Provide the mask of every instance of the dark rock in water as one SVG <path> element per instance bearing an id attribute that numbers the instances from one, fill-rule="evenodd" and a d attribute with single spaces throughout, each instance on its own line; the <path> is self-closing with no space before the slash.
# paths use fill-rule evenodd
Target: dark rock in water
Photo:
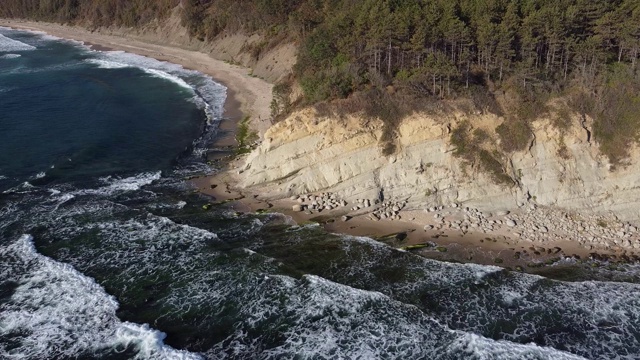
<path id="1" fill-rule="evenodd" d="M 495 258 L 494 261 L 496 264 L 500 264 L 504 262 L 504 260 L 500 258 Z"/>
<path id="2" fill-rule="evenodd" d="M 210 188 L 213 189 L 217 188 L 218 185 L 216 184 L 212 184 L 211 183 Z"/>
<path id="3" fill-rule="evenodd" d="M 435 248 L 437 249 L 436 250 L 439 252 L 447 252 L 447 248 L 443 246 L 439 246 Z"/>
<path id="4" fill-rule="evenodd" d="M 554 247 L 552 250 L 552 254 L 557 254 L 563 250 L 559 247 Z"/>

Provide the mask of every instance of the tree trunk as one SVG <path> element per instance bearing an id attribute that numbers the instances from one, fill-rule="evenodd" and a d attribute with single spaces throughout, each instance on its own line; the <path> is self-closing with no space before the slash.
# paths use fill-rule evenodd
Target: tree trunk
<path id="1" fill-rule="evenodd" d="M 469 89 L 469 77 L 470 67 L 470 63 L 471 62 L 467 61 L 466 77 L 466 81 L 465 88 Z"/>
<path id="2" fill-rule="evenodd" d="M 376 69 L 377 63 L 377 50 L 378 49 L 374 50 L 374 72 L 377 72 L 377 67 Z"/>
<path id="3" fill-rule="evenodd" d="M 620 45 L 618 53 L 618 63 L 620 63 L 622 59 L 623 51 L 623 47 L 624 46 Z"/>
<path id="4" fill-rule="evenodd" d="M 391 43 L 389 40 L 388 51 L 388 59 L 387 74 L 390 75 L 391 73 L 391 64 L 392 52 Z"/>
<path id="5" fill-rule="evenodd" d="M 436 75 L 434 75 L 436 74 L 432 75 L 433 85 L 433 95 L 436 96 Z"/>

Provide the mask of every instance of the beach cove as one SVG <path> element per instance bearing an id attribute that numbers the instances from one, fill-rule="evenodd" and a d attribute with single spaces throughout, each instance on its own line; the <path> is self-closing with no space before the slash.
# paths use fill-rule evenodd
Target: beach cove
<path id="1" fill-rule="evenodd" d="M 527 268 L 527 264 L 561 256 L 581 256 L 565 261 L 569 266 L 587 257 L 590 250 L 573 249 L 570 243 L 554 243 L 552 235 L 570 238 L 579 225 L 589 229 L 591 219 L 565 218 L 571 214 L 531 205 L 498 213 L 454 202 L 416 210 L 407 208 L 402 199 L 348 198 L 329 192 L 270 193 L 237 188 L 247 165 L 241 156 L 227 164 L 227 159 L 213 163 L 227 166 L 226 171 L 192 180 L 198 190 L 211 198 L 192 193 L 193 187 L 180 187 L 194 172 L 177 171 L 174 177 L 166 170 L 123 177 L 102 177 L 94 184 L 54 186 L 32 180 L 35 185 L 21 185 L 4 194 L 3 215 L 12 226 L 0 228 L 11 242 L 1 250 L 3 256 L 58 276 L 44 282 L 52 296 L 48 301 L 60 300 L 55 315 L 65 319 L 69 312 L 94 315 L 98 308 L 111 315 L 94 322 L 83 321 L 86 340 L 70 347 L 72 335 L 48 337 L 52 332 L 43 332 L 26 339 L 53 344 L 72 355 L 113 348 L 125 355 L 162 358 L 287 357 L 317 353 L 328 356 L 380 358 L 390 357 L 418 357 L 461 359 L 469 357 L 559 359 L 606 358 L 618 353 L 639 351 L 631 331 L 624 339 L 610 339 L 610 333 L 634 328 L 633 310 L 637 305 L 636 269 L 625 261 L 618 269 L 608 268 L 609 260 L 598 261 L 596 272 L 576 277 L 587 282 L 562 282 L 476 263 Z M 231 148 L 238 123 L 245 115 L 262 120 L 270 102 L 257 100 L 270 85 L 249 75 L 249 70 L 234 67 L 226 74 L 228 93 L 223 119 L 226 143 L 213 143 L 211 147 Z M 88 42 L 103 50 L 118 49 L 118 41 L 76 36 L 71 29 L 64 37 Z M 218 79 L 214 65 L 227 66 L 204 55 L 191 54 L 206 71 L 181 63 Z M 3 308 L 0 323 L 19 313 L 17 300 L 36 298 L 11 296 L 11 308 Z M 169 62 L 180 63 L 182 49 L 154 49 Z M 64 300 L 75 296 L 91 306 L 80 311 L 65 307 Z M 428 257 L 472 264 L 428 260 L 410 253 L 413 244 Z M 526 237 L 533 232 L 541 242 L 519 242 L 514 232 Z M 610 219 L 606 229 L 618 232 L 616 219 Z M 634 239 L 630 225 L 620 222 L 620 227 Z M 24 295 L 29 287 L 19 286 L 12 290 Z M 614 250 L 616 262 L 623 254 L 623 248 Z M 13 229 L 33 233 L 17 237 Z M 31 284 L 23 274 L 17 284 Z M 114 332 L 118 341 L 104 343 Z M 590 314 L 592 308 L 602 309 L 604 314 Z M 130 40 L 120 40 L 123 51 Z M 45 31 L 41 24 L 31 30 Z M 264 136 L 260 126 L 251 127 Z M 96 295 L 85 302 L 86 293 Z"/>
<path id="2" fill-rule="evenodd" d="M 495 223 L 495 229 L 476 233 L 467 220 L 465 229 L 459 228 L 469 208 L 463 205 L 447 206 L 448 212 L 438 208 L 418 210 L 402 209 L 401 219 L 380 222 L 380 216 L 375 216 L 371 205 L 365 207 L 358 203 L 323 213 L 291 210 L 297 202 L 289 199 L 278 199 L 255 190 L 239 189 L 236 184 L 243 182 L 237 171 L 244 166 L 244 158 L 220 163 L 228 170 L 210 177 L 193 179 L 194 183 L 203 193 L 214 197 L 214 202 L 243 198 L 234 208 L 244 211 L 278 211 L 292 217 L 297 223 L 306 223 L 312 220 L 321 222 L 327 231 L 352 235 L 393 240 L 390 245 L 417 250 L 432 258 L 503 266 L 535 271 L 538 267 L 560 262 L 565 259 L 586 260 L 594 255 L 597 260 L 609 259 L 614 262 L 637 261 L 637 254 L 619 247 L 608 251 L 579 245 L 571 241 L 571 234 L 596 223 L 596 218 L 573 221 L 577 214 L 533 206 L 526 209 L 504 209 L 503 212 L 517 214 L 515 219 L 524 217 L 535 218 L 531 231 L 545 240 L 539 240 L 534 237 L 523 241 L 519 238 L 524 229 L 506 226 L 507 215 L 486 214 L 489 221 L 504 221 L 504 225 Z M 179 64 L 188 69 L 193 69 L 209 75 L 227 87 L 228 96 L 225 105 L 225 116 L 220 125 L 221 132 L 212 147 L 231 151 L 237 145 L 236 134 L 240 122 L 247 117 L 250 131 L 263 138 L 271 123 L 270 105 L 272 84 L 252 75 L 252 70 L 220 60 L 201 52 L 153 43 L 129 36 L 103 34 L 99 31 L 89 31 L 83 28 L 36 22 L 5 20 L 0 25 L 35 31 L 42 31 L 52 35 L 84 42 L 102 51 L 120 50 Z M 545 219 L 563 218 L 566 225 L 562 231 L 536 230 L 547 227 Z M 627 231 L 631 225 L 617 224 L 614 218 L 608 220 L 614 230 L 600 229 L 611 235 Z M 446 227 L 436 225 L 448 216 L 449 220 Z M 395 234 L 404 234 L 401 241 L 395 241 Z M 353 212 L 353 205 L 360 205 L 360 211 Z M 342 221 L 344 215 L 350 218 L 348 222 Z M 460 221 L 457 227 L 452 222 Z M 610 243 L 614 248 L 619 244 Z M 427 250 L 420 250 L 423 245 Z"/>

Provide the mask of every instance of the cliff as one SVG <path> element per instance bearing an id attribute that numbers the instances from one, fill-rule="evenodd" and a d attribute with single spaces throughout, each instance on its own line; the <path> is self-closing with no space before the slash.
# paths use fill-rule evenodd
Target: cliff
<path id="1" fill-rule="evenodd" d="M 415 113 L 402 120 L 396 131 L 396 153 L 384 157 L 381 151 L 382 121 L 355 114 L 340 119 L 334 116 L 320 116 L 313 108 L 295 112 L 266 132 L 264 142 L 247 157 L 241 172 L 241 187 L 252 188 L 276 198 L 321 191 L 331 192 L 352 201 L 358 198 L 406 200 L 408 208 L 423 209 L 430 206 L 457 203 L 487 211 L 513 209 L 530 203 L 557 207 L 589 213 L 613 215 L 624 221 L 639 222 L 640 214 L 637 204 L 640 197 L 640 165 L 634 160 L 627 166 L 611 172 L 607 158 L 601 155 L 587 130 L 590 118 L 584 124 L 577 114 L 571 116 L 570 127 L 561 132 L 548 117 L 533 121 L 534 140 L 528 149 L 508 155 L 502 163 L 507 164 L 503 170 L 514 180 L 514 184 L 498 184 L 491 175 L 476 164 L 454 155 L 456 149 L 451 140 L 450 131 L 463 123 L 471 125 L 469 131 L 479 128 L 491 134 L 505 119 L 490 113 L 466 114 L 460 111 L 438 114 Z"/>

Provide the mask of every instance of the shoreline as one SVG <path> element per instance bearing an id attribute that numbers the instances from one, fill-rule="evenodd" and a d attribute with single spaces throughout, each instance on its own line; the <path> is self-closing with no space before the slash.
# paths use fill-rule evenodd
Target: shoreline
<path id="1" fill-rule="evenodd" d="M 186 69 L 195 70 L 212 77 L 215 82 L 219 83 L 227 88 L 227 97 L 224 104 L 223 118 L 219 126 L 220 136 L 212 146 L 218 148 L 233 148 L 236 144 L 235 131 L 240 121 L 246 116 L 250 117 L 250 127 L 262 136 L 270 124 L 270 107 L 273 85 L 264 80 L 251 75 L 251 69 L 216 59 L 205 53 L 181 48 L 174 46 L 157 44 L 122 35 L 111 35 L 79 27 L 48 23 L 7 19 L 0 19 L 0 25 L 17 30 L 40 32 L 67 40 L 78 41 L 96 51 L 124 51 L 180 65 Z"/>
<path id="2" fill-rule="evenodd" d="M 604 251 L 584 248 L 575 242 L 564 240 L 545 243 L 518 239 L 520 235 L 514 236 L 515 230 L 506 225 L 507 217 L 492 214 L 483 220 L 500 223 L 495 230 L 480 232 L 468 227 L 462 229 L 462 221 L 467 221 L 470 215 L 476 216 L 480 212 L 476 209 L 465 209 L 460 205 L 446 209 L 431 211 L 400 209 L 393 221 L 372 215 L 374 205 L 364 206 L 354 212 L 351 204 L 326 211 L 293 211 L 295 205 L 309 206 L 311 199 L 271 199 L 258 191 L 235 189 L 231 184 L 237 183 L 237 176 L 231 172 L 243 158 L 239 157 L 231 161 L 221 160 L 226 169 L 215 175 L 191 179 L 191 183 L 202 193 L 211 197 L 216 203 L 225 203 L 238 212 L 278 212 L 290 217 L 298 224 L 318 223 L 330 233 L 369 237 L 394 247 L 416 252 L 420 255 L 437 260 L 464 262 L 497 266 L 531 272 L 541 265 L 555 263 L 567 258 L 578 260 L 604 255 L 606 259 L 617 260 L 628 258 L 637 262 L 638 252 L 628 253 L 623 249 Z M 85 29 L 61 25 L 0 19 L 0 25 L 22 30 L 43 32 L 58 37 L 80 41 L 97 51 L 121 50 L 181 65 L 208 75 L 227 88 L 227 98 L 224 105 L 224 115 L 219 127 L 219 133 L 210 150 L 221 151 L 219 158 L 210 155 L 208 160 L 218 160 L 226 157 L 237 147 L 236 134 L 239 123 L 245 115 L 251 117 L 250 127 L 262 136 L 268 127 L 270 112 L 271 84 L 250 75 L 250 69 L 217 60 L 204 53 L 170 46 L 159 45 L 125 37 L 91 32 Z M 537 209 L 514 209 L 510 216 L 525 216 Z M 446 217 L 449 224 L 446 228 L 439 226 Z"/>
<path id="3" fill-rule="evenodd" d="M 238 189 L 231 185 L 237 183 L 238 175 L 232 171 L 242 159 L 236 159 L 228 164 L 229 168 L 209 177 L 194 182 L 200 192 L 210 197 L 213 204 L 225 204 L 238 213 L 262 213 L 269 212 L 280 213 L 290 218 L 298 225 L 319 224 L 329 233 L 360 237 L 367 237 L 398 249 L 410 251 L 427 258 L 441 261 L 499 266 L 511 270 L 543 275 L 547 272 L 559 269 L 564 265 L 581 264 L 590 267 L 608 266 L 614 270 L 617 263 L 634 263 L 640 261 L 639 254 L 620 247 L 609 249 L 589 249 L 574 241 L 569 240 L 558 232 L 540 228 L 538 232 L 548 234 L 545 241 L 540 233 L 540 241 L 525 240 L 515 235 L 523 230 L 507 225 L 508 220 L 516 218 L 518 223 L 530 221 L 532 216 L 553 216 L 558 218 L 569 214 L 561 210 L 534 206 L 508 211 L 506 215 L 485 213 L 486 217 L 477 209 L 466 208 L 456 203 L 439 210 L 400 209 L 397 220 L 374 218 L 373 211 L 381 205 L 372 205 L 353 211 L 354 203 L 336 207 L 330 210 L 292 210 L 296 206 L 311 206 L 312 200 L 304 196 L 284 199 L 272 199 L 254 190 Z M 492 230 L 485 232 L 471 225 L 465 228 L 463 220 L 482 216 L 485 222 L 493 222 Z M 443 222 L 451 222 L 452 226 L 438 226 Z M 324 196 L 320 193 L 313 194 L 312 198 Z M 340 198 L 333 203 L 341 203 Z"/>

